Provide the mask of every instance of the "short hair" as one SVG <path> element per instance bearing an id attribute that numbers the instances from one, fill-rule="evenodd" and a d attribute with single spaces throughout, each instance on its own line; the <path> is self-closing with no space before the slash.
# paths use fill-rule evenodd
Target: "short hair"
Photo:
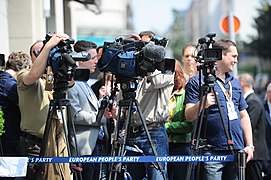
<path id="1" fill-rule="evenodd" d="M 213 48 L 217 48 L 222 49 L 222 50 L 226 55 L 227 51 L 228 53 L 229 51 L 230 46 L 234 46 L 237 47 L 236 43 L 230 40 L 226 39 L 221 39 L 216 41 L 215 41 L 213 45 Z"/>
<path id="2" fill-rule="evenodd" d="M 147 30 L 149 31 L 143 31 L 139 33 L 140 38 L 142 38 L 144 36 L 149 36 L 149 38 L 153 38 L 151 37 L 155 36 L 155 33 L 151 31 Z"/>
<path id="3" fill-rule="evenodd" d="M 73 47 L 76 52 L 87 51 L 90 49 L 96 49 L 97 47 L 97 45 L 93 42 L 84 40 L 80 40 L 76 42 Z"/>
<path id="4" fill-rule="evenodd" d="M 28 67 L 32 64 L 31 58 L 28 54 L 21 51 L 17 52 L 12 52 L 8 57 L 8 59 L 6 65 L 6 69 L 11 69 L 17 72 Z"/>
<path id="5" fill-rule="evenodd" d="M 238 75 L 238 79 L 239 81 L 244 83 L 246 85 L 244 86 L 253 87 L 254 81 L 254 79 L 252 75 L 248 73 L 242 73 Z"/>
<path id="6" fill-rule="evenodd" d="M 185 53 L 186 48 L 191 47 L 197 48 L 196 47 L 196 45 L 192 43 L 188 44 L 186 44 L 182 49 L 182 54 L 180 55 L 184 56 L 184 51 Z"/>

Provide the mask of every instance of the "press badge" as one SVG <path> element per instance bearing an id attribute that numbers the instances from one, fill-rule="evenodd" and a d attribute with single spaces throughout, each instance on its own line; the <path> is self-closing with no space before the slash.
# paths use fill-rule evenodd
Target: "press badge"
<path id="1" fill-rule="evenodd" d="M 227 102 L 227 107 L 229 120 L 233 120 L 238 119 L 238 116 L 236 112 L 234 107 L 234 103 L 231 101 L 227 101 L 226 104 Z"/>

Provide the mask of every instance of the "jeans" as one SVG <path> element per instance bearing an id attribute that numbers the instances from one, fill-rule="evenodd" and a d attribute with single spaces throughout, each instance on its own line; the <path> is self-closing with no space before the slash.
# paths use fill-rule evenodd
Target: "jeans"
<path id="1" fill-rule="evenodd" d="M 127 169 L 130 175 L 132 176 L 133 180 L 140 180 L 147 177 L 148 179 L 155 180 L 162 180 L 164 179 L 162 173 L 156 168 L 157 166 L 158 168 L 157 163 L 128 163 L 127 165 Z M 154 130 L 149 131 L 155 150 L 156 149 L 158 157 L 159 156 L 167 156 L 168 154 L 168 139 L 165 127 L 161 127 Z M 135 133 L 131 133 L 129 140 L 128 139 L 129 144 L 138 146 L 144 153 L 145 156 L 154 156 L 154 155 L 147 137 L 147 135 L 145 131 L 140 131 L 142 132 Z M 165 162 L 161 162 L 162 170 L 167 179 L 167 163 Z M 137 155 L 138 156 L 139 154 L 131 151 L 127 151 L 127 156 L 133 156 Z"/>
<path id="2" fill-rule="evenodd" d="M 238 175 L 237 174 L 238 170 L 237 163 L 235 162 L 202 162 L 201 165 L 201 176 L 203 180 L 236 180 L 238 179 Z M 204 155 L 232 155 L 230 151 L 207 151 L 202 154 Z"/>

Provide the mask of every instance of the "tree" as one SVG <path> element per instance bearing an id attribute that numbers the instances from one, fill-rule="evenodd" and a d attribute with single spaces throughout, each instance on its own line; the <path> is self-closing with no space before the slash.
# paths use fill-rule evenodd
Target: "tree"
<path id="1" fill-rule="evenodd" d="M 254 53 L 264 60 L 265 61 L 270 61 L 271 59 L 271 50 L 270 52 L 271 46 L 271 25 L 270 27 L 271 21 L 271 9 L 269 2 L 266 2 L 261 5 L 261 8 L 257 9 L 259 16 L 255 18 L 254 19 L 254 23 L 253 27 L 255 28 L 257 32 L 257 36 L 251 36 L 251 42 L 247 44 L 248 48 L 249 48 L 248 52 Z"/>
<path id="2" fill-rule="evenodd" d="M 171 49 L 173 53 L 173 57 L 176 59 L 180 60 L 181 56 L 181 53 L 182 49 L 184 46 L 188 41 L 186 37 L 184 35 L 184 31 L 183 31 L 185 27 L 184 25 L 185 21 L 185 17 L 184 14 L 186 13 L 182 13 L 182 12 L 175 9 L 174 9 L 172 13 L 173 13 L 174 19 L 173 23 L 170 27 L 168 33 L 165 35 L 168 37 L 170 41 L 169 46 Z"/>

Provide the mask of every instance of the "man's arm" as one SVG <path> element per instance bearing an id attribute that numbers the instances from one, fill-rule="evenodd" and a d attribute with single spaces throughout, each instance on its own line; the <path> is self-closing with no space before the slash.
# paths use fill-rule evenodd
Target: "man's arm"
<path id="1" fill-rule="evenodd" d="M 158 89 L 166 87 L 171 84 L 173 85 L 174 81 L 174 74 L 164 74 L 161 72 L 157 70 L 155 71 L 148 76 L 147 77 L 147 81 L 151 82 L 155 89 Z"/>
<path id="2" fill-rule="evenodd" d="M 64 34 L 54 34 L 47 43 L 46 43 L 41 52 L 34 63 L 33 64 L 30 70 L 24 75 L 22 80 L 25 85 L 30 85 L 37 81 L 44 73 L 47 65 L 47 61 L 48 55 L 51 49 L 57 45 L 61 40 L 69 38 L 68 37 L 68 35 Z"/>
<path id="3" fill-rule="evenodd" d="M 250 119 L 248 114 L 246 110 L 241 110 L 243 111 L 240 111 L 241 124 L 243 132 L 244 140 L 246 144 L 246 146 L 243 150 L 247 153 L 247 161 L 253 159 L 253 153 L 254 149 L 253 144 L 252 131 Z"/>
<path id="4" fill-rule="evenodd" d="M 197 119 L 199 106 L 200 105 L 200 101 L 199 101 L 195 104 L 191 103 L 187 103 L 186 105 L 185 112 L 185 116 L 187 121 L 191 122 Z M 208 93 L 207 96 L 204 96 L 202 99 L 202 101 L 204 101 L 205 97 L 207 98 L 206 100 L 206 104 L 205 108 L 209 108 L 208 107 L 215 104 L 216 103 L 215 98 L 215 94 L 213 93 Z M 202 103 L 202 107 L 200 108 L 200 112 L 202 112 L 203 108 L 203 102 Z"/>

